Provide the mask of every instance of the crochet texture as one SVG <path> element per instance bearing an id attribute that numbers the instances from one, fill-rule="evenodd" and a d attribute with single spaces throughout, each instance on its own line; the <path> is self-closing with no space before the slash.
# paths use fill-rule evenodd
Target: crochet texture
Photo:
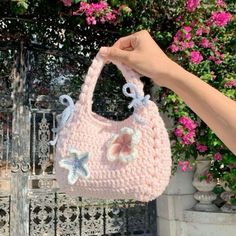
<path id="1" fill-rule="evenodd" d="M 154 102 L 148 101 L 146 106 L 139 110 L 139 115 L 145 123 L 140 124 L 134 120 L 132 116 L 122 121 L 113 121 L 98 115 L 92 112 L 92 101 L 93 93 L 98 78 L 104 65 L 102 58 L 98 53 L 89 69 L 78 100 L 75 105 L 75 109 L 70 119 L 60 131 L 57 144 L 55 162 L 56 177 L 61 190 L 71 195 L 93 198 L 106 199 L 133 199 L 141 201 L 150 201 L 162 194 L 168 184 L 171 173 L 171 153 L 169 137 L 163 121 L 158 112 L 158 108 Z M 139 142 L 135 147 L 138 152 L 138 156 L 133 160 L 127 163 L 119 161 L 109 161 L 107 157 L 107 145 L 113 134 L 119 134 L 121 129 L 125 127 L 140 131 L 141 137 Z M 89 153 L 89 158 L 86 164 L 89 171 L 89 178 L 79 178 L 73 185 L 68 183 L 68 170 L 59 165 L 60 160 L 67 158 L 70 149 L 74 149 L 80 152 Z M 117 66 L 123 74 L 127 82 L 134 84 L 138 89 L 141 95 L 144 95 L 143 90 L 143 84 L 139 78 L 139 75 L 124 65 L 118 64 Z"/>

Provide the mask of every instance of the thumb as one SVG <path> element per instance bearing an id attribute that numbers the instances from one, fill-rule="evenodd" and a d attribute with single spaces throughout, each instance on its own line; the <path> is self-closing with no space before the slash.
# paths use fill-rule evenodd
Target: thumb
<path id="1" fill-rule="evenodd" d="M 116 47 L 101 47 L 100 51 L 99 52 L 104 58 L 108 60 L 121 62 L 127 64 L 129 64 L 128 63 L 130 56 L 131 51 L 122 50 Z"/>

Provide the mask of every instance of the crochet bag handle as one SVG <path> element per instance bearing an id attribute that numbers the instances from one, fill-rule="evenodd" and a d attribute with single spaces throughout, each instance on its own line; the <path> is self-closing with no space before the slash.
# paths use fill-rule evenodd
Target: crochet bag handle
<path id="1" fill-rule="evenodd" d="M 79 98 L 79 102 L 87 111 L 91 111 L 92 109 L 92 102 L 93 94 L 97 81 L 102 70 L 105 64 L 105 62 L 102 56 L 98 53 L 94 59 L 91 65 L 85 78 L 84 84 L 82 85 L 81 92 Z M 128 83 L 131 83 L 135 85 L 140 95 L 142 96 L 144 95 L 143 88 L 143 84 L 141 80 L 140 79 L 140 75 L 131 69 L 124 65 L 120 63 L 115 63 L 118 68 L 122 73 Z"/>

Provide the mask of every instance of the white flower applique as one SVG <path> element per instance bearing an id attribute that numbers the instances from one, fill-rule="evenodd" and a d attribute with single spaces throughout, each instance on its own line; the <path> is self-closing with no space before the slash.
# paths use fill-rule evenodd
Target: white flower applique
<path id="1" fill-rule="evenodd" d="M 89 178 L 90 173 L 89 172 L 87 165 L 87 163 L 89 158 L 89 154 L 87 153 L 80 153 L 75 149 L 70 149 L 69 152 L 69 156 L 66 158 L 60 160 L 59 163 L 60 167 L 65 168 L 69 170 L 68 176 L 68 180 L 69 184 L 73 185 L 78 179 L 79 178 L 85 178 L 85 179 Z"/>
<path id="2" fill-rule="evenodd" d="M 121 129 L 119 134 L 114 134 L 112 138 L 108 141 L 107 146 L 107 159 L 110 161 L 120 160 L 124 163 L 127 163 L 135 159 L 138 155 L 137 145 L 140 140 L 141 136 L 141 132 L 139 130 L 135 130 L 127 127 L 125 127 Z"/>

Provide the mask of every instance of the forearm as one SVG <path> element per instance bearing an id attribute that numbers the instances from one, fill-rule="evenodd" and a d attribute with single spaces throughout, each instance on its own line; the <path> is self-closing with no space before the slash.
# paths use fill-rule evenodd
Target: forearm
<path id="1" fill-rule="evenodd" d="M 173 70 L 170 74 L 168 78 L 168 87 L 182 98 L 187 105 L 207 124 L 224 143 L 235 155 L 236 153 L 236 102 L 228 98 L 217 90 L 200 79 L 196 76 L 188 72 L 179 66 L 176 66 L 176 70 Z"/>

